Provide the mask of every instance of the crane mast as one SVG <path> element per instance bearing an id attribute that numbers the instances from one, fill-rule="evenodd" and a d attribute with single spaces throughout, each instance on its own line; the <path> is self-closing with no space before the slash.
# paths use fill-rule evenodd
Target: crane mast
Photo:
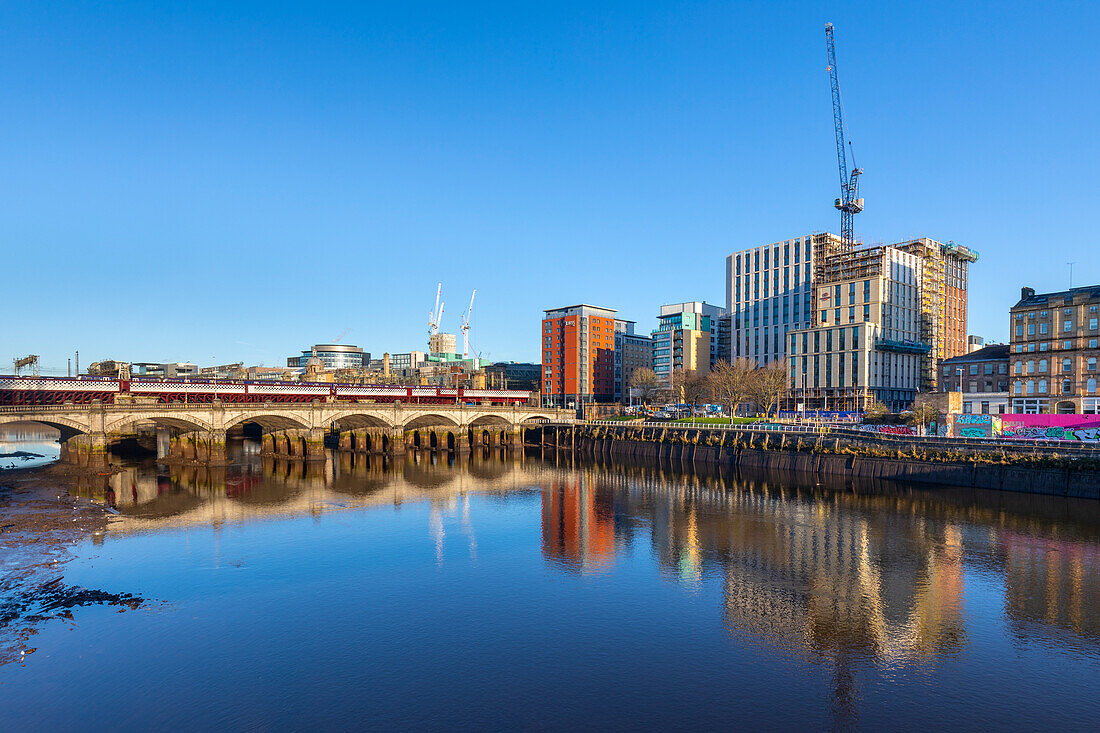
<path id="1" fill-rule="evenodd" d="M 431 337 L 438 333 L 442 315 L 442 305 L 440 301 L 442 284 L 441 281 L 437 286 L 437 293 L 434 307 L 429 314 L 428 327 L 429 325 L 429 342 Z"/>
<path id="2" fill-rule="evenodd" d="M 835 201 L 834 205 L 841 213 L 841 236 L 844 249 L 850 249 L 854 244 L 854 215 L 862 211 L 864 207 L 864 200 L 859 197 L 859 177 L 864 171 L 855 165 L 854 151 L 852 155 L 852 169 L 849 174 L 845 143 L 851 149 L 851 143 L 846 137 L 843 120 L 836 60 L 833 27 L 832 23 L 827 23 L 825 30 L 826 35 L 833 109 L 841 194 Z"/>
<path id="3" fill-rule="evenodd" d="M 468 359 L 470 350 L 469 339 L 469 332 L 470 328 L 469 321 L 472 311 L 476 294 L 476 288 L 472 293 L 470 303 L 467 311 L 464 315 L 461 330 L 463 334 L 463 357 Z"/>

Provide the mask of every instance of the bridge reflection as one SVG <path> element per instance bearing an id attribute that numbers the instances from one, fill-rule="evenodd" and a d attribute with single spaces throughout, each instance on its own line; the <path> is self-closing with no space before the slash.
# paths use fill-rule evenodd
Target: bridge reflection
<path id="1" fill-rule="evenodd" d="M 415 451 L 396 457 L 332 452 L 324 462 L 284 460 L 243 453 L 232 467 L 132 467 L 112 476 L 85 476 L 75 490 L 111 504 L 122 516 L 109 527 L 108 536 L 172 527 L 203 526 L 420 502 L 432 505 L 429 530 L 443 552 L 441 513 L 459 512 L 470 552 L 475 554 L 479 504 L 470 497 L 491 495 L 538 503 L 536 515 L 517 513 L 515 522 L 533 522 L 545 562 L 568 573 L 610 573 L 622 556 L 646 549 L 664 578 L 691 593 L 720 590 L 720 614 L 731 637 L 739 643 L 764 643 L 828 665 L 834 670 L 835 702 L 842 719 L 849 708 L 855 671 L 864 665 L 935 664 L 965 651 L 982 613 L 998 615 L 1018 639 L 1100 649 L 1100 504 L 1043 497 L 944 489 L 914 490 L 892 483 L 824 486 L 796 477 L 688 473 L 660 464 L 573 463 L 568 454 L 549 461 L 535 456 L 487 450 L 464 457 Z"/>

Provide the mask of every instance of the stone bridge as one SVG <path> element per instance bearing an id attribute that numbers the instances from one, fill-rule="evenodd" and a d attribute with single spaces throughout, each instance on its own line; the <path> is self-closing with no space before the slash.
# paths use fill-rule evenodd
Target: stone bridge
<path id="1" fill-rule="evenodd" d="M 338 434 L 341 448 L 358 452 L 391 453 L 399 449 L 416 448 L 462 451 L 480 445 L 511 446 L 521 442 L 523 428 L 572 417 L 572 412 L 524 405 L 499 406 L 477 405 L 378 404 L 329 401 L 308 403 L 212 403 L 173 404 L 149 403 L 0 407 L 0 425 L 12 422 L 36 422 L 57 428 L 61 433 L 62 457 L 82 463 L 104 463 L 110 444 L 156 428 L 170 435 L 169 457 L 224 463 L 227 431 L 239 430 L 250 423 L 261 430 L 263 452 L 308 458 L 323 458 L 325 436 Z"/>

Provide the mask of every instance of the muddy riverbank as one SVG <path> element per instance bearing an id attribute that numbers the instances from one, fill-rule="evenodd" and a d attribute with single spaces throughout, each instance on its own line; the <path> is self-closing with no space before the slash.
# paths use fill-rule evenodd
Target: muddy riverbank
<path id="1" fill-rule="evenodd" d="M 115 594 L 64 584 L 63 567 L 74 557 L 72 548 L 83 541 L 101 539 L 113 512 L 104 506 L 71 494 L 67 487 L 76 480 L 81 469 L 57 463 L 44 467 L 10 471 L 0 474 L 0 665 L 23 661 L 26 655 L 34 652 L 33 637 L 45 622 L 56 619 L 75 624 L 73 610 L 81 606 L 104 604 L 118 605 L 124 609 L 141 606 L 143 599 L 127 594 Z"/>

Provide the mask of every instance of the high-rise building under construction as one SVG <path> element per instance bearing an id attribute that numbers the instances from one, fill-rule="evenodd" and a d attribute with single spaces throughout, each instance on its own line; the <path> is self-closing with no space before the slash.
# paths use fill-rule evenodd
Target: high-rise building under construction
<path id="1" fill-rule="evenodd" d="M 725 358 L 750 357 L 761 363 L 782 358 L 791 358 L 793 403 L 802 403 L 809 409 L 864 409 L 872 400 L 880 400 L 899 410 L 909 406 L 918 391 L 934 391 L 939 361 L 966 353 L 968 266 L 978 255 L 968 248 L 921 237 L 891 245 L 847 246 L 838 236 L 822 233 L 735 253 L 727 257 L 727 302 L 732 319 L 730 352 Z"/>

